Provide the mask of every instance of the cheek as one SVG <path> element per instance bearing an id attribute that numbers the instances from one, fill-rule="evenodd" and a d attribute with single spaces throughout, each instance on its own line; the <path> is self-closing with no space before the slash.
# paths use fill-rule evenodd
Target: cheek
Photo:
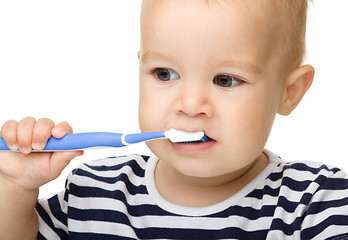
<path id="1" fill-rule="evenodd" d="M 166 116 L 165 112 L 167 111 L 169 105 L 167 102 L 167 100 L 160 91 L 156 90 L 156 86 L 141 79 L 140 84 L 139 107 L 139 124 L 142 132 L 149 131 L 154 131 L 163 130 L 164 126 L 163 127 L 164 117 Z"/>
<path id="2" fill-rule="evenodd" d="M 258 94 L 256 91 L 255 94 L 249 95 L 247 97 L 243 96 L 244 99 L 240 99 L 235 104 L 231 104 L 230 108 L 226 109 L 221 117 L 224 122 L 223 126 L 226 126 L 226 133 L 232 133 L 226 136 L 226 141 L 230 141 L 235 146 L 240 146 L 241 152 L 246 152 L 251 151 L 256 148 L 263 148 L 268 138 L 277 110 L 277 108 L 272 99 L 264 94 Z"/>
<path id="3" fill-rule="evenodd" d="M 152 127 L 148 124 L 153 122 L 152 119 L 155 112 L 155 108 L 154 103 L 152 97 L 150 93 L 150 89 L 142 82 L 144 81 L 140 81 L 139 103 L 139 122 L 140 128 L 142 132 L 147 132 Z"/>

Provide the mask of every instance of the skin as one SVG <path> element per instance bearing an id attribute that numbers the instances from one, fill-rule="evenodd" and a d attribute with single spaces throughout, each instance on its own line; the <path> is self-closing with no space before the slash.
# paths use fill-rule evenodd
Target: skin
<path id="1" fill-rule="evenodd" d="M 141 27 L 141 48 L 138 55 L 140 62 L 140 90 L 139 121 L 142 131 L 166 130 L 170 128 L 175 128 L 187 131 L 203 130 L 213 141 L 202 144 L 173 144 L 168 140 L 149 141 L 148 146 L 160 159 L 155 171 L 155 180 L 159 191 L 167 201 L 185 206 L 199 207 L 214 204 L 232 196 L 258 175 L 268 164 L 268 157 L 262 152 L 270 132 L 274 118 L 277 112 L 283 115 L 290 114 L 295 108 L 311 85 L 315 70 L 308 65 L 292 69 L 285 75 L 280 71 L 279 60 L 270 47 L 275 33 L 264 27 L 273 23 L 264 1 L 252 2 L 243 0 L 212 2 L 209 6 L 200 1 L 176 0 L 143 0 Z M 59 138 L 73 131 L 71 127 L 66 121 L 55 125 L 52 120 L 28 117 L 19 122 L 12 120 L 5 123 L 1 129 L 1 135 L 13 152 L 0 152 L 0 239 L 36 239 L 38 223 L 34 208 L 40 186 L 56 178 L 74 157 L 80 156 L 84 152 L 31 153 L 32 148 L 38 150 L 43 149 L 50 135 Z M 162 81 L 166 74 L 171 77 L 169 81 Z"/>
<path id="2" fill-rule="evenodd" d="M 272 38 L 266 26 L 271 19 L 266 11 L 258 11 L 258 3 L 251 6 L 248 1 L 224 1 L 207 5 L 198 1 L 163 1 L 149 0 L 143 2 L 141 33 L 141 48 L 139 53 L 140 65 L 140 96 L 139 119 L 141 130 L 146 132 L 173 128 L 189 131 L 203 130 L 213 141 L 206 144 L 172 144 L 169 140 L 152 141 L 147 143 L 149 147 L 160 159 L 155 172 L 156 183 L 159 191 L 165 199 L 173 203 L 194 207 L 205 206 L 217 203 L 236 193 L 260 173 L 268 165 L 268 159 L 262 152 L 269 136 L 274 118 L 278 112 L 286 114 L 290 113 L 310 85 L 314 70 L 309 66 L 304 66 L 300 74 L 296 73 L 296 80 L 301 79 L 302 87 L 295 87 L 293 100 L 288 98 L 288 91 L 294 80 L 292 74 L 284 78 L 277 63 L 279 59 L 271 51 L 268 43 Z M 233 78 L 234 84 L 222 84 L 216 81 L 218 76 L 228 76 Z M 168 74 L 171 78 L 164 81 L 161 74 Z M 251 16 L 250 10 L 256 14 Z"/>
<path id="3" fill-rule="evenodd" d="M 69 163 L 73 158 L 82 155 L 83 151 L 69 152 L 39 153 L 31 153 L 32 148 L 38 150 L 43 149 L 46 144 L 48 138 L 52 136 L 60 138 L 68 133 L 72 133 L 72 128 L 68 123 L 64 122 L 55 125 L 53 121 L 45 118 L 37 120 L 31 117 L 26 117 L 19 122 L 12 120 L 8 121 L 2 126 L 1 135 L 11 149 L 15 151 L 19 148 L 20 152 L 0 152 L 0 210 L 2 214 L 0 216 L 0 239 L 36 239 L 38 230 L 38 221 L 36 213 L 34 209 L 37 199 L 39 191 L 39 187 L 59 176 L 61 172 Z"/>

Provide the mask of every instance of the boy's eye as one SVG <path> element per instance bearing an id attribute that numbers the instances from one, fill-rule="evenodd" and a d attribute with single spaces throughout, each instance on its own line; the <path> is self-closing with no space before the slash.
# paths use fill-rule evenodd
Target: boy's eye
<path id="1" fill-rule="evenodd" d="M 227 75 L 217 75 L 219 76 L 215 76 L 213 80 L 214 84 L 215 84 L 221 87 L 225 88 L 229 88 L 234 86 L 243 82 L 243 81 L 235 77 Z"/>
<path id="2" fill-rule="evenodd" d="M 179 79 L 179 75 L 175 72 L 173 70 L 162 68 L 158 68 L 154 70 L 154 72 L 158 80 L 159 79 L 161 81 L 168 81 L 176 79 Z"/>

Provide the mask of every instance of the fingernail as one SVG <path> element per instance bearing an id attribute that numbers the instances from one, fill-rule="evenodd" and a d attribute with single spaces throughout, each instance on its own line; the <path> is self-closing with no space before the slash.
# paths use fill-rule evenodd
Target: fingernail
<path id="1" fill-rule="evenodd" d="M 32 145 L 33 149 L 38 150 L 42 150 L 43 148 L 43 146 L 39 143 L 33 143 Z"/>
<path id="2" fill-rule="evenodd" d="M 18 145 L 16 144 L 14 144 L 9 147 L 12 151 L 17 151 L 18 149 Z"/>
<path id="3" fill-rule="evenodd" d="M 20 148 L 20 152 L 21 152 L 25 154 L 29 154 L 31 151 L 31 149 L 27 147 L 22 147 Z"/>

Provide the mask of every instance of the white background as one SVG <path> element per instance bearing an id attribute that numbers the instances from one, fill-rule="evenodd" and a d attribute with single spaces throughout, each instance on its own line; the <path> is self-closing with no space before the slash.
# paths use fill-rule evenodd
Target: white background
<path id="1" fill-rule="evenodd" d="M 116 132 L 138 132 L 137 112 L 138 98 L 138 65 L 137 52 L 139 48 L 139 26 L 140 0 L 125 1 L 105 0 L 62 0 L 58 1 L 46 0 L 0 0 L 0 126 L 9 119 L 19 120 L 25 116 L 46 117 L 53 119 L 57 123 L 64 120 L 69 122 L 76 132 L 105 131 Z M 307 56 L 305 62 L 314 66 L 316 70 L 315 80 L 310 90 L 296 110 L 288 117 L 278 116 L 266 147 L 279 155 L 286 160 L 305 160 L 325 162 L 342 168 L 348 172 L 348 158 L 347 154 L 348 142 L 348 93 L 348 78 L 347 74 L 348 62 L 348 36 L 347 32 L 348 14 L 348 0 L 314 0 L 310 7 L 308 21 L 307 46 Z M 40 197 L 48 197 L 63 189 L 66 174 L 80 163 L 108 156 L 136 153 L 141 154 L 150 154 L 144 143 L 125 148 L 87 151 L 85 155 L 74 160 L 58 179 L 42 187 Z"/>

